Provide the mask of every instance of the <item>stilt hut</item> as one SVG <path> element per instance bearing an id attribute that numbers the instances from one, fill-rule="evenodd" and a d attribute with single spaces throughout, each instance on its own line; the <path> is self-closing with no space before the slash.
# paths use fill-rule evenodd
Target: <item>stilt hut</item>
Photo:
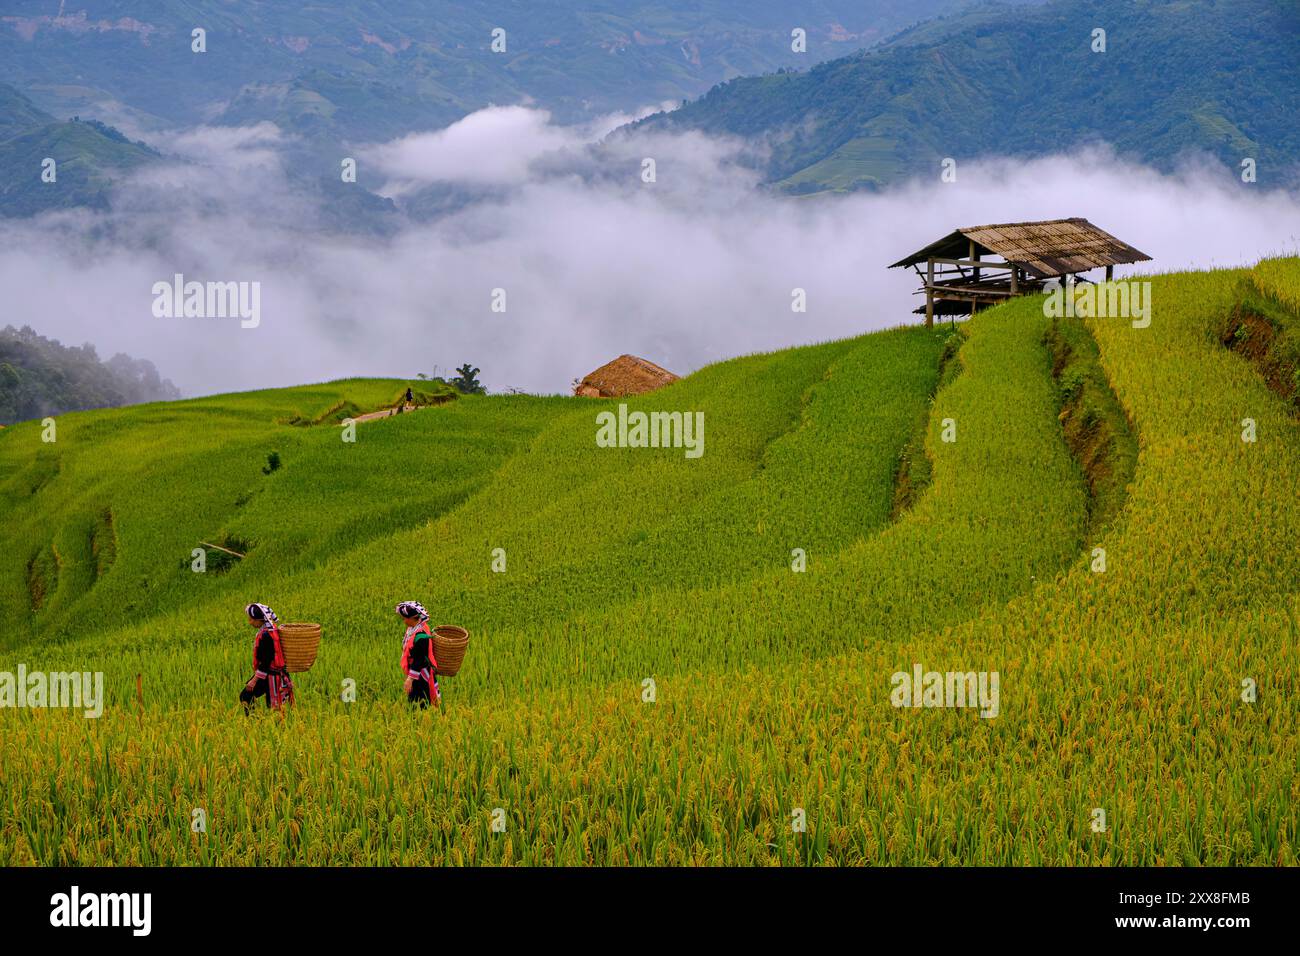
<path id="1" fill-rule="evenodd" d="M 973 315 L 979 307 L 1000 303 L 1012 297 L 1037 293 L 1048 279 L 1063 280 L 1104 266 L 1106 281 L 1112 279 L 1114 265 L 1147 261 L 1151 258 L 1082 218 L 994 224 L 959 229 L 895 263 L 890 268 L 912 266 L 924 283 L 918 294 L 925 294 L 925 305 L 913 311 L 926 316 L 926 326 L 932 326 L 934 315 Z"/>

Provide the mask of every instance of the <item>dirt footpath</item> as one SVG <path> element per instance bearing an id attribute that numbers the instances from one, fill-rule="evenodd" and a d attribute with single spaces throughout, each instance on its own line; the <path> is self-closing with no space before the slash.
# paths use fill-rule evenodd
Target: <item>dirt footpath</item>
<path id="1" fill-rule="evenodd" d="M 352 419 L 353 422 L 360 423 L 393 416 L 399 413 L 398 407 L 388 409 L 384 409 L 379 411 L 363 414 Z M 418 410 L 419 407 L 414 405 L 405 405 L 402 409 L 403 412 L 412 412 Z"/>

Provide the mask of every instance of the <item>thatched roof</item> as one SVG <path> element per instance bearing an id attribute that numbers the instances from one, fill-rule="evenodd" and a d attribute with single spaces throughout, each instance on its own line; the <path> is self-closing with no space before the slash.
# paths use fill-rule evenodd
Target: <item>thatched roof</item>
<path id="1" fill-rule="evenodd" d="M 992 254 L 1023 267 L 1031 275 L 1047 278 L 1077 273 L 1104 266 L 1149 261 L 1150 257 L 1100 229 L 1082 217 L 1047 221 L 993 224 L 959 229 L 894 264 L 890 268 L 919 264 L 930 258 L 966 259 L 972 240 L 981 255 Z"/>
<path id="2" fill-rule="evenodd" d="M 580 396 L 613 398 L 644 393 L 657 389 L 677 380 L 678 376 L 647 360 L 628 354 L 624 354 L 587 375 L 575 386 L 574 393 Z"/>

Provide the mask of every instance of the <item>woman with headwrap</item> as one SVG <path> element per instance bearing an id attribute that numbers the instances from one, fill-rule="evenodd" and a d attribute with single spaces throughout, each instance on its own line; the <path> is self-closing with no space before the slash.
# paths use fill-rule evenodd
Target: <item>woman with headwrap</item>
<path id="1" fill-rule="evenodd" d="M 240 693 L 240 699 L 246 714 L 250 714 L 252 703 L 258 696 L 266 695 L 268 708 L 279 709 L 286 701 L 291 705 L 294 701 L 294 688 L 286 666 L 277 617 L 271 608 L 263 604 L 254 603 L 247 606 L 246 611 L 250 625 L 258 629 L 254 642 L 253 662 L 254 673 Z"/>
<path id="2" fill-rule="evenodd" d="M 419 602 L 402 602 L 395 607 L 396 612 L 406 624 L 401 665 L 406 674 L 404 688 L 409 702 L 426 709 L 432 702 L 440 705 L 440 691 L 436 680 L 437 664 L 434 654 L 432 634 L 428 624 L 428 614 Z"/>

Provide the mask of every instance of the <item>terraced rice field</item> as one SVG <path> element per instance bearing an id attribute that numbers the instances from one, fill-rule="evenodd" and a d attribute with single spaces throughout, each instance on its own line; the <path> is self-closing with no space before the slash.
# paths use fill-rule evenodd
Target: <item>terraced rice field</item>
<path id="1" fill-rule="evenodd" d="M 1 431 L 0 670 L 103 671 L 108 701 L 99 720 L 64 710 L 0 709 L 0 864 L 1152 864 L 1295 865 L 1297 840 L 1300 641 L 1300 432 L 1294 406 L 1249 353 L 1223 340 L 1246 285 L 1265 300 L 1278 337 L 1294 333 L 1300 260 L 1279 258 L 1255 268 L 1153 277 L 1151 326 L 1094 318 L 1054 334 L 1038 299 L 1021 299 L 953 327 L 911 328 L 719 363 L 629 404 L 631 409 L 704 412 L 706 450 L 597 448 L 595 415 L 611 403 L 577 398 L 474 397 L 358 426 L 350 443 L 330 417 L 393 403 L 406 382 L 361 380 L 63 417 L 51 444 L 34 422 Z M 244 720 L 235 699 L 249 669 L 248 601 L 268 602 L 284 620 L 320 620 L 326 641 L 290 713 Z M 410 712 L 400 694 L 398 601 L 406 598 L 474 634 L 464 670 L 446 681 L 443 712 Z M 894 707 L 892 674 L 923 669 L 999 674 L 997 716 L 969 708 Z M 901 459 L 923 448 L 923 476 L 906 508 L 896 506 Z M 194 573 L 192 549 L 222 542 L 246 556 Z M 1073 343 L 1073 364 L 1061 371 L 1060 334 Z"/>

